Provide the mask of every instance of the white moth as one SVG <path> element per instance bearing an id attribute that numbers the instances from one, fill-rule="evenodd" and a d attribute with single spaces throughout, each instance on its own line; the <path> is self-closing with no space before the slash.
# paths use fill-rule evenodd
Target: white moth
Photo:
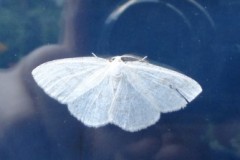
<path id="1" fill-rule="evenodd" d="M 51 97 L 63 104 L 67 104 L 69 110 L 71 114 L 86 125 L 93 127 L 99 127 L 110 123 L 118 126 L 124 130 L 132 132 L 141 130 L 156 123 L 160 119 L 160 113 L 176 111 L 183 108 L 197 96 L 202 90 L 201 86 L 195 81 L 189 77 L 175 71 L 148 63 L 144 59 L 128 55 L 118 56 L 107 59 L 100 58 L 95 56 L 93 57 L 88 57 L 70 58 L 55 60 L 41 64 L 32 71 L 32 75 L 39 86 Z"/>

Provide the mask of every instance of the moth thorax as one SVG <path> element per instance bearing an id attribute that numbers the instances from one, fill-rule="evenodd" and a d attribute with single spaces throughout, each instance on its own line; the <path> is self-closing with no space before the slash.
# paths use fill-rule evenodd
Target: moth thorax
<path id="1" fill-rule="evenodd" d="M 119 85 L 119 83 L 121 80 L 123 76 L 122 72 L 122 68 L 123 68 L 122 62 L 113 62 L 110 68 L 110 72 L 109 70 L 111 77 L 111 83 L 113 91 L 114 95 L 115 94 Z"/>
<path id="2" fill-rule="evenodd" d="M 123 67 L 122 62 L 113 62 L 111 66 L 109 71 L 111 76 L 115 79 L 121 78 L 122 76 L 122 69 Z"/>

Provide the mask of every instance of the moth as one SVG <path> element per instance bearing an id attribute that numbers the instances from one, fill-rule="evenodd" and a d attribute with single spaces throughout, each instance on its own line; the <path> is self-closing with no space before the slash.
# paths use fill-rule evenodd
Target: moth
<path id="1" fill-rule="evenodd" d="M 149 63 L 144 58 L 140 58 L 136 56 L 130 55 L 115 56 L 109 59 L 101 58 L 95 55 L 91 57 L 68 58 L 50 61 L 42 64 L 35 68 L 32 72 L 33 77 L 38 85 L 51 97 L 63 104 L 66 104 L 71 114 L 87 126 L 94 127 L 98 127 L 106 125 L 110 123 L 118 126 L 126 131 L 133 132 L 144 129 L 156 123 L 160 119 L 160 114 L 179 110 L 184 107 L 202 92 L 201 86 L 193 79 L 183 74 L 176 71 Z"/>

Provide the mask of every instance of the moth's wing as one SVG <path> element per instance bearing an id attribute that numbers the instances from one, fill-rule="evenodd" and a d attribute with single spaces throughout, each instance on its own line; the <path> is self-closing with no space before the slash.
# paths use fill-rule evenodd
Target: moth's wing
<path id="1" fill-rule="evenodd" d="M 146 128 L 149 126 L 154 124 L 159 120 L 160 116 L 160 112 L 152 106 L 152 104 L 140 93 L 135 88 L 133 84 L 136 82 L 132 81 L 128 81 L 127 77 L 130 76 L 127 74 L 132 74 L 132 73 L 126 73 L 126 71 L 120 82 L 116 91 L 111 108 L 109 111 L 109 117 L 110 123 L 112 123 L 118 126 L 127 131 L 133 132 L 136 131 Z M 135 75 L 133 72 L 133 76 Z"/>
<path id="2" fill-rule="evenodd" d="M 92 78 L 97 76 L 95 75 L 97 74 L 103 70 L 103 68 L 108 64 L 107 60 L 101 58 L 91 57 L 83 57 L 79 58 L 68 58 L 59 60 L 55 60 L 44 63 L 35 68 L 32 72 L 33 77 L 37 83 L 47 94 L 53 98 L 57 99 L 59 102 L 64 104 L 68 102 L 68 98 L 67 98 L 74 90 L 80 84 L 87 79 L 94 79 Z M 92 87 L 97 84 L 92 83 L 91 86 Z"/>
<path id="3" fill-rule="evenodd" d="M 111 85 L 111 78 L 106 71 L 105 75 L 102 75 L 103 79 L 97 79 L 101 82 L 96 85 L 96 86 L 85 92 L 75 100 L 73 101 L 74 102 L 68 103 L 68 108 L 71 114 L 79 120 L 83 122 L 85 125 L 93 127 L 97 127 L 105 125 L 109 122 L 108 113 L 109 110 L 112 102 L 113 96 L 113 89 Z"/>
<path id="4" fill-rule="evenodd" d="M 135 61 L 137 62 L 132 62 L 127 64 L 127 71 L 132 73 L 131 75 L 134 73 L 134 76 L 128 76 L 130 82 L 131 80 L 133 83 L 133 87 L 140 93 L 144 96 L 158 109 L 162 112 L 169 112 L 178 110 L 186 106 L 190 102 L 198 95 L 201 93 L 202 89 L 200 85 L 196 81 L 189 77 L 178 72 L 165 68 L 147 63 L 141 62 Z"/>

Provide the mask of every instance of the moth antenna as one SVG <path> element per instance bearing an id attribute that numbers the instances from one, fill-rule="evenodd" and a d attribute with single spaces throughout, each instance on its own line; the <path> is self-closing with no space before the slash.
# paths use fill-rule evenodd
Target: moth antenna
<path id="1" fill-rule="evenodd" d="M 94 57 L 98 58 L 98 56 L 96 56 L 93 52 L 91 53 Z"/>
<path id="2" fill-rule="evenodd" d="M 143 60 L 147 59 L 147 56 L 143 57 L 140 61 L 145 61 Z"/>

